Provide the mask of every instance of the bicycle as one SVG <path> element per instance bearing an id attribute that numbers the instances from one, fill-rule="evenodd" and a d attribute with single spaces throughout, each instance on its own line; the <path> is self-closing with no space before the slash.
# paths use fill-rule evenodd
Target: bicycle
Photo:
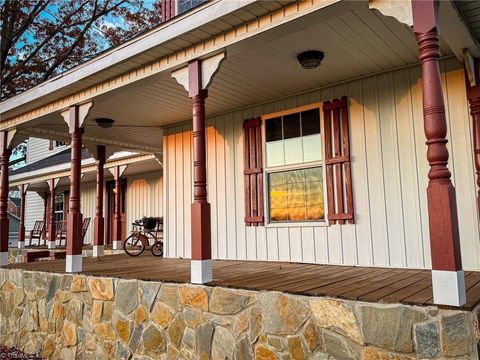
<path id="1" fill-rule="evenodd" d="M 142 254 L 146 248 L 150 246 L 151 253 L 155 256 L 163 256 L 163 239 L 158 239 L 159 234 L 163 233 L 163 218 L 143 218 L 145 219 L 135 221 L 132 225 L 132 230 L 130 234 L 124 242 L 124 251 L 131 256 L 138 256 Z"/>

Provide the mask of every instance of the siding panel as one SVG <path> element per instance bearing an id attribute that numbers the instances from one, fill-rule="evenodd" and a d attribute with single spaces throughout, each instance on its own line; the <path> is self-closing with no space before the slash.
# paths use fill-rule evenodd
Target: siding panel
<path id="1" fill-rule="evenodd" d="M 208 119 L 207 142 L 208 160 L 207 164 L 209 197 L 212 208 L 212 248 L 214 258 L 262 259 L 370 266 L 429 268 L 430 264 L 426 194 L 428 168 L 423 127 L 420 67 L 412 67 L 349 82 L 344 84 L 278 100 Z M 270 224 L 264 227 L 246 227 L 244 221 L 243 134 L 243 119 L 329 99 L 347 94 L 350 100 L 352 175 L 354 194 L 356 224 L 327 226 L 323 224 L 304 226 L 293 225 L 289 227 Z M 454 58 L 441 61 L 442 77 L 449 120 L 449 146 L 457 191 L 463 259 L 465 269 L 480 269 L 479 227 L 476 220 L 474 172 L 470 122 L 465 93 L 462 67 Z M 179 132 L 185 131 L 184 124 L 166 128 L 164 156 L 166 169 L 166 185 L 169 232 L 170 256 L 190 257 L 190 248 L 180 252 L 175 243 L 190 243 L 190 233 L 185 231 L 179 240 L 175 214 L 179 209 L 184 215 L 185 223 L 189 222 L 190 200 L 176 201 L 183 177 L 183 187 L 192 188 L 191 177 L 183 175 L 185 170 L 191 168 L 191 158 L 177 154 L 191 154 L 191 144 L 184 141 L 180 148 L 177 142 Z"/>

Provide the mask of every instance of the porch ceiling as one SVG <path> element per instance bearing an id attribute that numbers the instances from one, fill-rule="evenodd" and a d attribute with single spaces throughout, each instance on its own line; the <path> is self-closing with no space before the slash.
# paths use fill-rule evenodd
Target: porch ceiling
<path id="1" fill-rule="evenodd" d="M 207 115 L 217 114 L 355 78 L 417 63 L 417 46 L 412 30 L 392 17 L 386 17 L 377 11 L 368 9 L 368 2 L 349 2 L 335 4 L 230 46 L 226 50 L 227 56 L 209 89 L 209 96 L 207 100 Z M 170 76 L 170 71 L 145 78 L 94 98 L 94 107 L 85 124 L 85 137 L 95 143 L 98 139 L 108 139 L 116 148 L 135 149 L 139 151 L 162 152 L 162 126 L 191 119 L 191 103 L 184 89 Z M 35 136 L 51 138 L 67 137 L 67 127 L 59 113 L 53 113 L 21 125 L 20 129 Z M 321 66 L 314 70 L 302 70 L 295 56 L 303 50 L 324 50 L 325 58 Z M 114 126 L 107 130 L 99 128 L 93 120 L 98 117 L 109 117 L 115 120 Z M 447 45 L 441 40 L 442 55 L 452 54 Z"/>

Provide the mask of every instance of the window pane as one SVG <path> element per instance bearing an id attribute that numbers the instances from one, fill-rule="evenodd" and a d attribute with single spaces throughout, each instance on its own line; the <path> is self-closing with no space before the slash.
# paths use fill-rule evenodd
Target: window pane
<path id="1" fill-rule="evenodd" d="M 292 138 L 299 137 L 301 136 L 300 129 L 300 114 L 298 113 L 294 113 L 296 114 L 292 114 L 284 116 L 283 119 L 284 139 L 288 139 Z"/>
<path id="2" fill-rule="evenodd" d="M 286 185 L 278 185 L 280 186 L 271 187 L 270 192 L 270 206 L 272 209 L 276 209 L 285 208 L 287 201 L 287 196 Z"/>
<path id="3" fill-rule="evenodd" d="M 270 219 L 271 222 L 280 221 L 296 221 L 319 220 L 324 219 L 323 176 L 321 167 L 314 168 L 293 170 L 268 174 Z"/>
<path id="4" fill-rule="evenodd" d="M 266 121 L 266 142 L 281 140 L 282 138 L 282 119 L 280 117 L 276 118 L 270 119 Z"/>
<path id="5" fill-rule="evenodd" d="M 302 136 L 305 136 L 315 134 L 319 134 L 320 132 L 320 115 L 318 107 L 317 109 L 314 109 L 306 111 L 301 113 L 302 123 Z"/>
<path id="6" fill-rule="evenodd" d="M 284 145 L 283 141 L 275 141 L 277 142 L 266 143 L 266 158 L 267 166 L 269 167 L 285 165 L 284 152 Z"/>
<path id="7" fill-rule="evenodd" d="M 289 139 L 284 141 L 285 149 L 285 165 L 303 163 L 302 138 L 292 138 L 294 139 Z"/>
<path id="8" fill-rule="evenodd" d="M 303 158 L 304 162 L 317 161 L 322 160 L 321 138 L 319 134 L 310 135 L 302 138 L 303 142 Z"/>

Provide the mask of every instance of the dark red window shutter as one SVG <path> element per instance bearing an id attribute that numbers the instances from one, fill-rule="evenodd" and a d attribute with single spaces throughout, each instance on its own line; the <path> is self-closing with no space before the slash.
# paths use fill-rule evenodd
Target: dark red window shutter
<path id="1" fill-rule="evenodd" d="M 354 211 L 351 174 L 349 129 L 348 108 L 348 100 L 345 95 L 344 97 L 323 103 L 323 107 L 325 136 L 325 160 L 327 177 L 326 181 L 327 185 L 328 217 L 329 224 L 345 224 L 346 220 L 349 224 L 354 224 Z"/>
<path id="2" fill-rule="evenodd" d="M 264 206 L 263 183 L 263 169 L 261 125 L 261 118 L 257 117 L 252 119 L 244 121 L 244 166 L 245 188 L 245 221 L 247 226 L 253 226 L 264 225 Z"/>

